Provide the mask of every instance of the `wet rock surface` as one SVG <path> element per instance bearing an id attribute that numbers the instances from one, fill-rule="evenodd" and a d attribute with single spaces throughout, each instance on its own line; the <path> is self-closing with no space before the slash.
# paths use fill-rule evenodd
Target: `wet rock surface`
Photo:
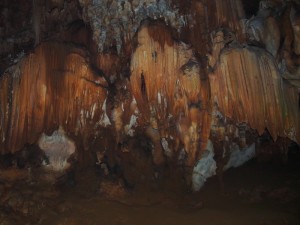
<path id="1" fill-rule="evenodd" d="M 55 200 L 58 196 L 58 192 L 54 190 L 51 186 L 39 184 L 33 184 L 25 180 L 21 180 L 10 184 L 4 188 L 2 188 L 0 199 L 1 217 L 3 225 L 10 222 L 13 224 L 37 224 L 39 219 L 40 213 L 47 208 L 55 204 Z"/>
<path id="2" fill-rule="evenodd" d="M 220 224 L 225 225 L 241 224 L 252 225 L 296 225 L 300 220 L 299 216 L 300 204 L 300 177 L 299 170 L 294 170 L 300 166 L 290 164 L 284 165 L 261 164 L 254 160 L 238 169 L 231 169 L 224 175 L 225 187 L 225 195 L 220 192 L 218 178 L 210 178 L 202 190 L 197 193 L 191 193 L 184 183 L 178 186 L 178 179 L 166 178 L 162 181 L 153 179 L 150 183 L 144 183 L 134 187 L 128 188 L 121 179 L 116 179 L 114 175 L 99 174 L 95 167 L 76 172 L 76 186 L 59 186 L 43 182 L 37 179 L 30 181 L 25 175 L 23 179 L 8 180 L 1 176 L 0 189 L 0 224 L 29 225 L 49 225 L 110 224 L 114 225 L 121 224 L 127 225 L 140 224 L 143 220 L 145 224 L 184 224 L 199 224 L 200 220 L 210 225 Z"/>
<path id="3" fill-rule="evenodd" d="M 67 159 L 72 153 L 82 162 L 91 156 L 94 150 L 113 155 L 107 165 L 108 170 L 114 170 L 123 180 L 126 187 L 147 179 L 151 183 L 153 179 L 164 179 L 164 167 L 182 167 L 185 182 L 196 184 L 194 190 L 200 189 L 208 177 L 216 173 L 222 182 L 222 172 L 232 166 L 238 166 L 254 156 L 254 144 L 267 128 L 273 142 L 281 135 L 299 143 L 299 87 L 289 81 L 298 79 L 298 17 L 299 1 L 255 1 L 257 11 L 252 19 L 247 19 L 244 8 L 248 6 L 240 0 L 201 0 L 183 1 L 171 0 L 115 1 L 107 0 L 97 1 L 83 0 L 77 1 L 37 0 L 24 4 L 24 9 L 15 1 L 1 3 L 1 24 L 3 44 L 9 49 L 0 48 L 0 59 L 10 58 L 13 64 L 7 64 L 0 78 L 0 153 L 7 154 L 18 152 L 26 145 L 39 142 L 54 169 L 69 167 Z M 131 141 L 147 143 L 142 147 L 149 153 L 142 156 L 129 152 Z M 211 140 L 216 156 L 209 155 L 209 163 L 205 164 L 208 146 Z M 192 167 L 203 159 L 203 172 L 196 171 Z M 73 144 L 63 147 L 61 133 Z M 286 146 L 279 150 L 280 154 L 287 155 Z M 18 39 L 23 30 L 27 32 L 22 39 Z M 27 41 L 31 52 L 25 49 Z M 19 160 L 19 166 L 27 167 Z M 16 46 L 5 45 L 6 41 Z M 123 174 L 118 174 L 118 166 Z M 295 75 L 295 79 L 287 78 Z M 247 147 L 252 151 L 244 151 Z"/>
<path id="4" fill-rule="evenodd" d="M 32 0 L 3 0 L 0 4 L 0 151 L 0 224 L 43 224 L 200 224 L 265 224 L 295 225 L 299 223 L 299 167 L 289 164 L 298 160 L 290 155 L 286 137 L 300 144 L 299 75 L 300 69 L 299 0 L 263 0 L 250 3 L 240 0 L 193 0 L 189 1 L 171 0 Z M 250 164 L 237 172 L 231 169 L 256 156 L 263 165 Z M 262 140 L 265 133 L 269 133 L 266 149 Z M 97 169 L 93 167 L 95 159 L 94 153 L 99 155 Z M 205 188 L 198 193 L 190 192 L 193 185 L 195 190 Z M 218 178 L 208 178 L 216 173 Z M 274 161 L 283 163 L 279 167 Z M 229 168 L 228 175 L 222 175 Z"/>

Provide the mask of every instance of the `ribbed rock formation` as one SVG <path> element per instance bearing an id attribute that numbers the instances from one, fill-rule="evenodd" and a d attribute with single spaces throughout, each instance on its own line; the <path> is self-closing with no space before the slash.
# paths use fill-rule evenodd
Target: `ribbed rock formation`
<path id="1" fill-rule="evenodd" d="M 239 123 L 245 122 L 258 131 L 259 135 L 262 135 L 266 127 L 275 141 L 278 136 L 286 136 L 295 141 L 300 140 L 299 133 L 299 117 L 292 113 L 300 109 L 296 101 L 292 105 L 293 95 L 285 90 L 287 84 L 283 84 L 283 81 L 276 67 L 273 57 L 266 52 L 255 47 L 237 48 L 224 49 L 220 56 L 215 72 L 210 74 L 210 82 L 212 94 L 212 101 L 219 106 L 220 111 L 227 117 Z M 294 89 L 295 93 L 298 90 Z"/>
<path id="2" fill-rule="evenodd" d="M 38 47 L 35 52 L 30 54 L 16 65 L 9 69 L 1 78 L 1 102 L 0 100 L 1 122 L 0 130 L 1 142 L 0 149 L 2 153 L 7 152 L 14 152 L 19 150 L 27 143 L 35 143 L 43 132 L 50 134 L 61 125 L 70 134 L 83 136 L 90 129 L 96 129 L 101 126 L 105 126 L 106 120 L 105 107 L 104 103 L 107 95 L 105 90 L 88 81 L 92 80 L 100 85 L 106 85 L 105 80 L 94 73 L 89 66 L 82 50 L 55 43 L 45 43 Z"/>
<path id="3" fill-rule="evenodd" d="M 262 0 L 251 3 L 257 8 L 257 12 L 247 11 L 248 1 L 230 0 L 179 1 L 175 0 L 114 1 L 102 0 L 57 1 L 49 0 L 44 4 L 37 0 L 20 16 L 27 34 L 20 40 L 14 33 L 21 35 L 22 31 L 16 26 L 1 24 L 0 28 L 5 31 L 1 37 L 6 44 L 15 39 L 16 47 L 8 45 L 0 50 L 0 57 L 4 60 L 0 65 L 5 71 L 0 78 L 0 153 L 18 152 L 26 144 L 36 143 L 42 137 L 47 137 L 60 128 L 76 145 L 76 153 L 82 156 L 91 152 L 103 152 L 121 164 L 123 155 L 130 151 L 129 146 L 147 146 L 143 142 L 149 142 L 153 166 L 159 169 L 168 162 L 188 168 L 190 178 L 192 166 L 196 165 L 194 169 L 193 182 L 198 182 L 194 189 L 201 187 L 206 178 L 216 173 L 221 176 L 223 170 L 238 165 L 254 155 L 255 130 L 261 136 L 267 128 L 274 141 L 279 137 L 287 137 L 300 144 L 299 73 L 299 1 Z M 0 16 L 9 21 L 10 10 L 7 6 Z M 249 14 L 256 14 L 249 20 Z M 28 52 L 34 46 L 34 51 Z"/>
<path id="4" fill-rule="evenodd" d="M 207 77 L 196 59 L 190 46 L 183 43 L 175 42 L 170 35 L 167 28 L 161 24 L 143 25 L 137 35 L 138 46 L 132 57 L 131 66 L 131 77 L 130 77 L 132 89 L 138 107 L 141 112 L 143 119 L 152 131 L 147 130 L 160 141 L 162 137 L 168 143 L 172 143 L 172 150 L 174 153 L 179 151 L 179 145 L 182 144 L 187 152 L 187 165 L 193 165 L 198 156 L 200 149 L 204 150 L 206 146 L 209 135 L 210 126 L 209 105 L 209 89 Z M 161 162 L 163 157 L 162 150 L 163 145 L 158 142 L 155 146 L 155 161 Z"/>

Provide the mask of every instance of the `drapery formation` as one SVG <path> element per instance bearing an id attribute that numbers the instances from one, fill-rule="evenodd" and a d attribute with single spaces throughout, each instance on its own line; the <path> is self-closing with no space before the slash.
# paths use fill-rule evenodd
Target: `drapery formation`
<path id="1" fill-rule="evenodd" d="M 210 74 L 210 82 L 212 94 L 212 101 L 216 103 L 225 116 L 232 119 L 238 123 L 246 122 L 261 135 L 264 131 L 266 127 L 275 141 L 278 136 L 286 137 L 299 142 L 299 106 L 297 103 L 296 89 L 288 86 L 285 81 L 281 78 L 277 68 L 271 55 L 260 49 L 252 47 L 245 48 L 234 48 L 225 50 L 221 53 L 219 61 L 214 72 Z"/>
<path id="2" fill-rule="evenodd" d="M 101 84 L 105 85 L 105 80 L 97 76 L 91 69 L 82 55 L 80 55 L 85 53 L 78 49 L 55 43 L 49 44 L 47 43 L 40 46 L 32 53 L 10 69 L 1 77 L 0 108 L 0 133 L 1 141 L 0 150 L 2 153 L 7 152 L 14 152 L 19 150 L 27 143 L 31 144 L 37 141 L 42 132 L 51 133 L 61 125 L 68 133 L 78 134 L 89 128 L 96 128 L 101 125 L 101 119 L 104 115 L 102 110 L 104 101 L 106 97 L 106 91 L 87 81 L 92 80 Z"/>
<path id="3" fill-rule="evenodd" d="M 134 97 L 145 121 L 147 121 L 152 129 L 158 130 L 159 139 L 164 138 L 169 142 L 173 142 L 172 149 L 175 153 L 179 151 L 179 143 L 183 144 L 188 156 L 188 164 L 193 165 L 196 159 L 200 149 L 204 150 L 206 146 L 209 135 L 210 126 L 209 105 L 209 91 L 208 80 L 192 51 L 191 47 L 183 43 L 174 42 L 163 25 L 148 25 L 141 28 L 137 36 L 138 46 L 132 57 L 131 64 L 131 69 L 132 73 L 130 78 Z M 157 147 L 159 152 L 160 142 Z"/>
<path id="4" fill-rule="evenodd" d="M 153 145 L 153 163 L 160 166 L 169 158 L 178 159 L 182 152 L 186 155 L 184 159 L 185 166 L 192 166 L 202 157 L 210 138 L 221 142 L 212 144 L 222 150 L 228 140 L 233 142 L 233 138 L 228 138 L 233 132 L 227 125 L 237 127 L 241 124 L 246 124 L 260 134 L 267 128 L 274 140 L 279 136 L 287 137 L 299 143 L 300 139 L 299 80 L 299 16 L 297 12 L 300 6 L 298 1 L 260 1 L 255 17 L 248 20 L 245 14 L 245 1 L 226 0 L 158 1 L 151 0 L 137 1 L 80 1 L 71 6 L 60 4 L 48 12 L 47 17 L 33 24 L 36 39 L 34 52 L 28 53 L 18 62 L 6 70 L 0 78 L 0 153 L 15 152 L 21 149 L 27 143 L 35 143 L 43 133 L 50 134 L 60 127 L 79 144 L 78 148 L 89 149 L 92 144 L 97 143 L 100 150 L 107 149 L 117 149 L 130 138 L 142 135 L 150 139 Z M 218 126 L 223 133 L 217 138 L 211 138 L 211 125 Z M 59 33 L 50 37 L 61 42 L 44 42 L 47 38 L 47 27 Z M 71 20 L 66 29 L 58 26 L 60 18 Z M 71 7 L 68 16 L 59 16 L 65 12 L 55 8 Z M 42 11 L 48 9 L 39 4 Z M 81 25 L 90 24 L 89 29 Z"/>

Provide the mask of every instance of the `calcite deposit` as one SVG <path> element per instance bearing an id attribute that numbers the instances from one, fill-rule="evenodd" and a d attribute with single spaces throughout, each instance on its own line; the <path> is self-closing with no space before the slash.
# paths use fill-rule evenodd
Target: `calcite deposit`
<path id="1" fill-rule="evenodd" d="M 181 166 L 188 185 L 192 185 L 194 190 L 199 190 L 208 177 L 217 174 L 221 177 L 223 170 L 240 165 L 248 159 L 255 157 L 255 147 L 259 148 L 261 135 L 268 133 L 274 142 L 280 137 L 300 143 L 300 117 L 299 94 L 300 84 L 299 1 L 264 0 L 251 2 L 238 0 L 193 0 L 189 1 L 171 0 L 90 0 L 66 1 L 48 0 L 44 2 L 37 0 L 31 2 L 12 19 L 14 1 L 10 4 L 2 3 L 1 15 L 0 24 L 1 35 L 0 94 L 0 153 L 5 154 L 18 152 L 27 144 L 40 143 L 40 148 L 45 151 L 52 164 L 61 169 L 69 156 L 76 153 L 78 162 L 92 164 L 97 152 L 106 153 L 108 168 L 125 167 L 130 154 L 134 160 L 139 153 L 135 148 L 142 148 L 150 158 L 157 178 L 166 165 L 173 167 Z M 63 155 L 58 165 L 53 155 Z M 49 140 L 53 146 L 62 146 L 55 149 L 47 148 Z M 61 139 L 67 140 L 69 144 L 63 145 Z M 281 153 L 287 155 L 287 145 Z M 142 168 L 135 168 L 142 174 Z M 126 180 L 125 171 L 122 176 Z"/>

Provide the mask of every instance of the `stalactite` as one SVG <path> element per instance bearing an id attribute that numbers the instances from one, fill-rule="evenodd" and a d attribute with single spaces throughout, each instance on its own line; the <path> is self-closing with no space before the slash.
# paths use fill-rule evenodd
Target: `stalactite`
<path id="1" fill-rule="evenodd" d="M 194 190 L 198 190 L 209 176 L 217 173 L 222 184 L 222 171 L 240 165 L 255 155 L 254 140 L 268 130 L 275 141 L 280 135 L 300 143 L 299 98 L 299 73 L 300 69 L 299 50 L 299 2 L 260 1 L 258 12 L 248 12 L 256 15 L 247 21 L 241 0 L 204 0 L 181 1 L 173 0 L 113 1 L 109 0 L 51 1 L 44 6 L 39 0 L 33 0 L 31 32 L 35 33 L 35 51 L 26 55 L 24 50 L 15 58 L 9 58 L 11 67 L 0 77 L 0 153 L 16 152 L 24 146 L 57 135 L 58 129 L 76 146 L 81 158 L 90 150 L 110 155 L 114 164 L 120 164 L 126 154 L 136 157 L 128 145 L 133 139 L 148 142 L 147 150 L 152 151 L 152 162 L 157 170 L 170 162 L 183 166 L 185 175 L 191 176 Z M 44 42 L 44 38 L 61 39 L 66 43 Z M 0 55 L 9 52 L 0 50 Z"/>
<path id="2" fill-rule="evenodd" d="M 296 106 L 297 99 L 293 97 L 296 93 L 296 89 L 290 88 L 290 94 L 283 87 L 281 78 L 275 65 L 274 59 L 264 51 L 253 47 L 248 47 L 244 48 L 240 48 L 224 49 L 220 56 L 220 60 L 214 73 L 210 74 L 210 81 L 213 101 L 218 105 L 225 116 L 233 119 L 238 122 L 247 122 L 254 129 L 258 130 L 261 135 L 266 127 L 269 131 L 275 141 L 278 136 L 284 136 L 291 131 L 295 131 L 292 135 L 288 135 L 291 139 L 299 142 L 299 125 L 298 116 L 296 116 L 298 110 Z M 287 107 L 295 108 L 289 110 Z M 293 104 L 289 101 L 295 101 Z"/>
<path id="3" fill-rule="evenodd" d="M 81 0 L 79 1 L 83 9 L 83 16 L 85 21 L 90 23 L 94 32 L 93 37 L 98 46 L 99 50 L 102 51 L 111 45 L 115 46 L 119 54 L 126 43 L 122 43 L 132 39 L 140 24 L 144 20 L 148 18 L 157 19 L 162 18 L 173 27 L 179 30 L 186 24 L 183 16 L 178 14 L 178 9 L 172 8 L 170 2 L 165 0 L 158 1 L 152 0 L 145 0 L 139 1 L 135 0 L 131 1 L 123 1 L 119 0 L 115 1 L 85 1 Z M 98 19 L 98 15 L 102 15 L 102 19 Z"/>
<path id="4" fill-rule="evenodd" d="M 11 68 L 12 74 L 6 73 L 1 79 L 1 106 L 6 106 L 0 108 L 1 122 L 2 126 L 0 131 L 1 141 L 1 152 L 14 152 L 20 150 L 25 143 L 32 143 L 36 142 L 42 132 L 51 133 L 61 125 L 68 133 L 78 134 L 82 130 L 88 131 L 87 126 L 92 130 L 97 127 L 97 125 L 103 113 L 101 109 L 106 97 L 106 90 L 98 87 L 86 81 L 84 78 L 98 82 L 105 85 L 105 80 L 97 76 L 89 67 L 85 59 L 76 53 L 76 49 L 69 48 L 59 44 L 54 43 L 52 44 L 44 44 L 36 49 L 35 52 L 30 55 Z M 89 131 L 89 135 L 94 131 Z"/>
<path id="5" fill-rule="evenodd" d="M 209 130 L 208 101 L 207 95 L 201 93 L 206 93 L 208 84 L 205 79 L 200 79 L 202 71 L 197 60 L 194 56 L 191 48 L 187 44 L 175 42 L 162 24 L 158 23 L 147 25 L 141 27 L 137 35 L 138 46 L 132 58 L 131 65 L 132 74 L 130 78 L 133 94 L 137 102 L 137 106 L 141 112 L 145 124 L 149 124 L 148 133 L 153 129 L 158 130 L 154 140 L 164 138 L 164 140 L 172 142 L 172 138 L 183 144 L 188 156 L 187 163 L 190 166 L 194 164 L 200 153 L 200 151 L 205 149 L 207 142 Z M 171 138 L 171 131 L 173 126 L 177 127 L 177 132 Z M 155 151 L 162 151 L 160 144 Z M 142 83 L 146 88 L 141 88 Z M 172 151 L 179 151 L 179 148 Z"/>

